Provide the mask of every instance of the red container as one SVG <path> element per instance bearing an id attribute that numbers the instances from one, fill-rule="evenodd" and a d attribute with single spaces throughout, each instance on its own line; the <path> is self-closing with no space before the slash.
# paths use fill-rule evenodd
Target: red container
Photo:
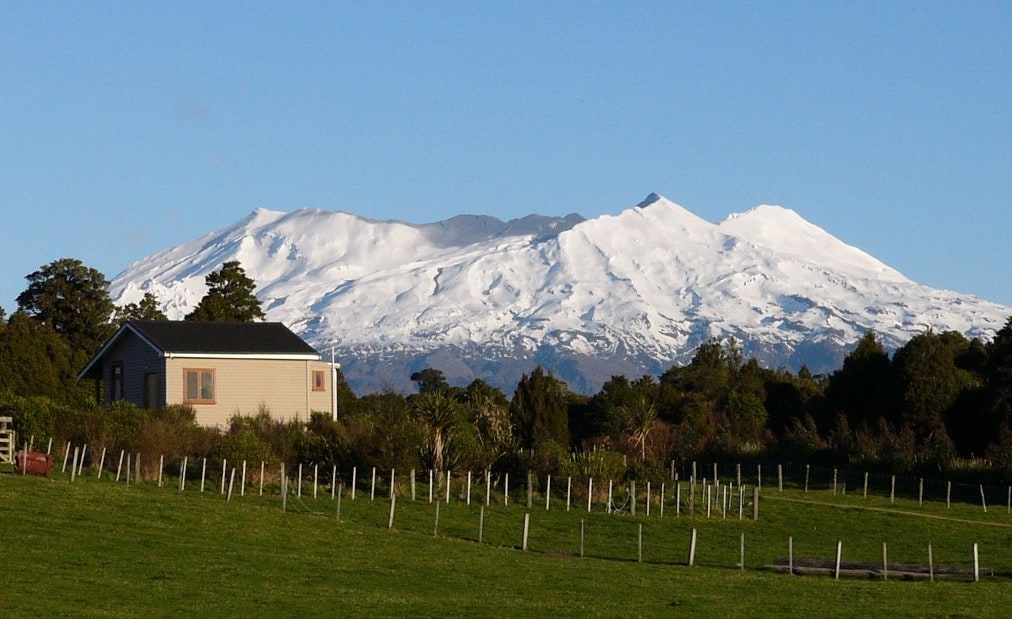
<path id="1" fill-rule="evenodd" d="M 32 451 L 27 452 L 27 460 L 25 457 L 25 451 L 17 451 L 16 460 L 16 468 L 17 472 L 23 474 L 26 472 L 25 467 L 27 462 L 27 474 L 47 476 L 51 473 L 53 466 L 53 459 L 52 455 L 42 452 Z"/>

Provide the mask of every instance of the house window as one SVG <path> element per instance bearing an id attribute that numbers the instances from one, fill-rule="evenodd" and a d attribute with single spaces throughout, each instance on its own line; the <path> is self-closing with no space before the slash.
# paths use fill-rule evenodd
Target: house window
<path id="1" fill-rule="evenodd" d="M 215 371 L 212 369 L 184 369 L 184 403 L 189 404 L 215 404 Z"/>
<path id="2" fill-rule="evenodd" d="M 313 371 L 312 376 L 312 391 L 326 391 L 326 382 L 325 371 Z"/>
<path id="3" fill-rule="evenodd" d="M 124 396 L 124 390 L 123 367 L 122 363 L 118 363 L 112 366 L 111 395 L 111 400 L 114 402 L 122 400 Z"/>

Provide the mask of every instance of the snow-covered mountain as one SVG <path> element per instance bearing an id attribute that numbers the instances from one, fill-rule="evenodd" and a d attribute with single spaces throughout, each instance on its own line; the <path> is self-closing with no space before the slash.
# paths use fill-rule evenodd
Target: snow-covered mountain
<path id="1" fill-rule="evenodd" d="M 384 388 L 407 391 L 411 372 L 429 366 L 443 370 L 451 382 L 463 384 L 478 376 L 511 393 L 521 375 L 541 363 L 581 392 L 593 392 L 612 375 L 656 374 L 693 356 L 697 347 L 711 337 L 738 339 L 746 353 L 770 365 L 826 371 L 839 367 L 846 350 L 871 329 L 891 348 L 930 328 L 989 339 L 1004 323 L 1012 309 L 971 296 L 919 285 L 869 255 L 840 241 L 787 208 L 763 205 L 714 225 L 655 193 L 645 201 L 618 214 L 586 220 L 575 214 L 562 218 L 531 216 L 506 223 L 492 217 L 464 215 L 429 225 L 372 220 L 347 213 L 305 209 L 288 214 L 260 209 L 228 228 L 140 260 L 113 279 L 110 292 L 118 304 L 138 301 L 145 291 L 156 294 L 170 318 L 182 318 L 205 294 L 204 276 L 230 260 L 238 260 L 258 285 L 257 293 L 270 321 L 282 321 L 327 355 L 332 348 L 352 386 L 360 394 Z"/>

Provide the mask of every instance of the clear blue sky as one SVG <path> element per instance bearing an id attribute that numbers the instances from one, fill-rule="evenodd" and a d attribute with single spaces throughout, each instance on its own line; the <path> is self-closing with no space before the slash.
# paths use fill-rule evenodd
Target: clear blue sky
<path id="1" fill-rule="evenodd" d="M 1012 305 L 1012 5 L 1008 2 L 394 2 L 57 2 L 12 0 L 0 4 L 0 305 L 11 312 L 28 273 L 60 257 L 78 258 L 111 278 L 136 259 L 229 225 L 258 207 L 287 211 L 307 206 L 421 223 L 467 212 L 509 219 L 527 214 L 616 213 L 656 191 L 712 222 L 762 203 L 781 204 L 918 281 Z"/>

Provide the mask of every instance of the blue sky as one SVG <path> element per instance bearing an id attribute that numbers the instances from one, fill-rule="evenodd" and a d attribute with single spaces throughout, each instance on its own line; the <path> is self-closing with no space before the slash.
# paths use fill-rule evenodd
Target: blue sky
<path id="1" fill-rule="evenodd" d="M 133 261 L 231 224 L 258 207 L 287 211 L 307 206 L 421 223 L 470 212 L 510 219 L 528 214 L 614 214 L 656 191 L 712 222 L 762 203 L 782 204 L 850 244 L 858 246 L 918 282 L 1012 304 L 1012 14 L 1009 2 L 631 2 L 240 2 L 12 2 L 0 4 L 0 304 L 11 313 L 28 273 L 60 257 L 78 258 L 111 278 Z"/>

